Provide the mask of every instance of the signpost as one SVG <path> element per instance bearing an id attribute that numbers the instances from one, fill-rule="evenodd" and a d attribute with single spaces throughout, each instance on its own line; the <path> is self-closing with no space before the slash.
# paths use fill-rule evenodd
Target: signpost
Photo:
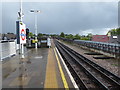
<path id="1" fill-rule="evenodd" d="M 24 25 L 22 21 L 20 24 L 20 31 L 19 29 L 20 33 L 19 31 L 20 38 L 21 50 L 22 50 L 21 53 L 21 58 L 24 58 L 24 45 L 26 42 L 26 32 L 25 23 Z"/>
<path id="2" fill-rule="evenodd" d="M 17 33 L 17 44 L 21 45 L 20 46 L 21 59 L 22 58 L 24 58 L 24 45 L 26 42 L 26 27 L 24 23 L 20 21 L 18 21 L 16 22 L 17 26 L 16 25 L 17 29 L 16 27 Z"/>
<path id="3" fill-rule="evenodd" d="M 22 0 L 20 0 L 20 11 L 18 13 L 19 17 L 19 21 L 16 22 L 17 38 L 17 44 L 21 45 L 20 46 L 20 48 L 19 51 L 20 49 L 21 58 L 24 58 L 24 45 L 26 42 L 26 29 L 25 24 L 24 24 L 22 19 L 24 15 L 22 11 Z"/>

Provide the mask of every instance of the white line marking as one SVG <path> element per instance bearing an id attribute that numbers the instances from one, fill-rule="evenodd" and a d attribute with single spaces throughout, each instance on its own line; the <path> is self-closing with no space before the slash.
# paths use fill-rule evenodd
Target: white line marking
<path id="1" fill-rule="evenodd" d="M 37 56 L 34 58 L 39 59 L 40 57 L 40 59 L 44 57 L 42 56 Z"/>
<path id="2" fill-rule="evenodd" d="M 29 50 L 24 53 L 25 54 L 26 54 L 32 50 Z"/>
<path id="3" fill-rule="evenodd" d="M 71 81 L 73 84 L 74 88 L 77 88 L 75 89 L 79 90 L 79 88 L 71 74 L 69 70 L 64 61 L 57 48 L 55 47 L 56 50 L 60 58 L 60 59 L 62 62 L 67 72 L 69 77 L 70 77 Z"/>

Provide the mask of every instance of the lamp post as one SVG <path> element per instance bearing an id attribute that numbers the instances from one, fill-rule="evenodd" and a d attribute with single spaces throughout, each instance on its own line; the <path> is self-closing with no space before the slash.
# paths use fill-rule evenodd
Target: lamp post
<path id="1" fill-rule="evenodd" d="M 40 13 L 40 10 L 30 10 L 30 12 L 35 13 L 35 42 L 36 40 L 35 45 L 36 50 L 37 48 L 37 13 Z"/>
<path id="2" fill-rule="evenodd" d="M 19 21 L 22 22 L 23 20 L 22 19 L 24 15 L 22 11 L 22 0 L 20 0 L 20 11 L 18 13 L 19 17 Z M 24 47 L 23 43 L 19 45 L 20 52 L 21 54 L 21 58 L 24 58 Z"/>

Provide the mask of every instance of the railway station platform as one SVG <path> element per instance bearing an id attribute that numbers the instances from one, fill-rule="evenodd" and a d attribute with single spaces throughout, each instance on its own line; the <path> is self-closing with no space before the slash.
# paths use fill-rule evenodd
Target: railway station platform
<path id="1" fill-rule="evenodd" d="M 67 67 L 61 57 L 52 40 L 52 43 L 51 48 L 39 48 L 37 49 L 33 48 L 31 49 L 27 49 L 25 53 L 25 58 L 23 59 L 20 58 L 20 55 L 17 55 L 13 57 L 9 58 L 8 58 L 2 62 L 2 86 L 3 90 L 4 90 L 7 88 L 11 89 L 12 90 L 14 88 L 67 88 L 65 89 L 73 88 L 77 88 L 77 86 Z"/>

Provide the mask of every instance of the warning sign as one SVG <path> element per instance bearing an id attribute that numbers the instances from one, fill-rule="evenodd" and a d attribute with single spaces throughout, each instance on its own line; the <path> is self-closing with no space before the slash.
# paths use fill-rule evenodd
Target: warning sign
<path id="1" fill-rule="evenodd" d="M 20 38 L 20 44 L 22 44 L 26 43 L 26 29 L 25 24 L 21 23 L 23 24 L 20 23 L 20 33 L 19 31 Z"/>

